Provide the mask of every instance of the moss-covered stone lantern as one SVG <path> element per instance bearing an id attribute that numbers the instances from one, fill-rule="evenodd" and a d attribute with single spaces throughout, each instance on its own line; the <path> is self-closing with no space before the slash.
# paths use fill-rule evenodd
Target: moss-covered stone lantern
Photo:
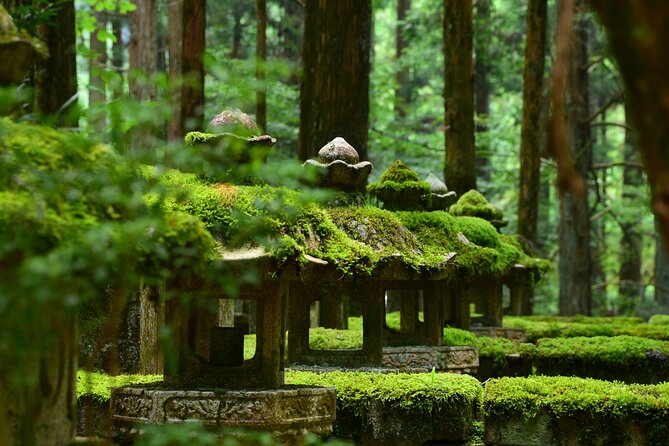
<path id="1" fill-rule="evenodd" d="M 368 188 L 370 195 L 376 198 L 383 203 L 383 207 L 389 210 L 422 210 L 429 209 L 431 204 L 431 184 L 425 181 L 420 181 L 417 173 L 404 164 L 401 160 L 397 160 L 381 175 L 379 183 L 370 184 Z"/>

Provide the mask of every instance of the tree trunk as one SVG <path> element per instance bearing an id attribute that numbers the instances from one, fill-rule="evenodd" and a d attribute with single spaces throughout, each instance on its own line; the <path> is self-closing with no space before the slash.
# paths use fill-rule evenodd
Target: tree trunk
<path id="1" fill-rule="evenodd" d="M 580 193 L 568 191 L 563 192 L 560 207 L 560 253 L 559 268 L 560 282 L 559 311 L 561 315 L 590 314 L 591 284 L 590 225 L 587 187 Z M 591 166 L 591 146 L 590 125 L 586 119 L 589 115 L 587 57 L 587 31 L 585 19 L 579 18 L 584 11 L 585 4 L 584 0 L 576 0 L 575 5 L 574 25 L 571 31 L 570 39 L 571 49 L 566 85 L 567 141 L 574 163 L 575 173 L 585 181 Z"/>
<path id="2" fill-rule="evenodd" d="M 113 85 L 112 94 L 112 98 L 117 98 L 123 94 L 124 60 L 124 50 L 126 46 L 123 37 L 123 19 L 120 17 L 112 17 L 111 20 L 112 32 L 115 38 L 111 48 L 112 58 L 112 66 L 118 75 L 118 84 Z"/>
<path id="3" fill-rule="evenodd" d="M 89 125 L 92 131 L 99 135 L 106 129 L 106 120 L 104 108 L 102 106 L 106 105 L 106 84 L 102 77 L 103 70 L 106 70 L 107 58 L 107 48 L 106 39 L 101 42 L 98 38 L 98 32 L 106 29 L 107 23 L 107 14 L 103 12 L 93 12 L 96 19 L 96 29 L 90 36 L 89 80 Z"/>
<path id="4" fill-rule="evenodd" d="M 642 249 L 642 234 L 639 229 L 640 225 L 639 219 L 635 217 L 630 220 L 626 219 L 621 222 L 622 237 L 621 242 L 621 260 L 619 274 L 620 283 L 618 292 L 619 296 L 619 307 L 622 314 L 633 314 L 635 307 L 642 300 L 644 287 L 641 283 Z M 643 174 L 640 167 L 625 164 L 623 174 L 622 198 L 629 203 L 637 202 L 639 198 L 639 191 L 643 184 Z M 624 160 L 628 162 L 636 159 L 636 140 L 632 131 L 626 128 L 624 152 Z M 627 112 L 625 121 L 629 121 Z"/>
<path id="5" fill-rule="evenodd" d="M 455 191 L 459 196 L 476 187 L 476 161 L 474 139 L 473 105 L 474 101 L 472 63 L 472 0 L 444 0 L 445 13 L 443 30 L 444 34 L 444 64 L 445 142 L 445 157 L 444 178 L 449 189 Z"/>
<path id="6" fill-rule="evenodd" d="M 490 93 L 490 83 L 489 79 L 490 65 L 490 56 L 489 49 L 491 45 L 491 33 L 490 24 L 491 0 L 478 0 L 476 4 L 475 29 L 475 61 L 474 68 L 475 90 L 475 115 L 479 121 L 475 127 L 476 134 L 484 137 L 489 128 L 485 122 L 489 116 Z M 476 142 L 476 151 L 477 180 L 481 180 L 485 184 L 489 184 L 491 180 L 490 147 L 481 141 Z"/>
<path id="7" fill-rule="evenodd" d="M 405 107 L 410 103 L 411 93 L 409 79 L 409 73 L 406 65 L 400 62 L 400 67 L 395 75 L 396 81 L 394 107 L 395 114 L 398 118 L 402 118 L 406 116 L 406 111 Z M 397 6 L 396 41 L 395 56 L 397 61 L 401 61 L 404 52 L 408 46 L 405 36 L 406 23 L 405 22 L 407 14 L 411 7 L 411 0 L 397 0 Z"/>
<path id="8" fill-rule="evenodd" d="M 172 79 L 182 78 L 183 80 L 174 97 L 173 118 L 168 124 L 168 138 L 175 141 L 182 140 L 187 132 L 204 129 L 204 82 L 205 76 L 203 56 L 205 50 L 206 0 L 174 0 L 169 3 L 169 31 L 168 36 L 169 56 L 169 72 Z"/>
<path id="9" fill-rule="evenodd" d="M 242 32 L 243 28 L 241 22 L 243 16 L 243 12 L 240 7 L 236 6 L 233 9 L 233 19 L 234 23 L 233 25 L 232 42 L 230 56 L 233 59 L 239 59 L 243 58 L 243 55 L 241 45 Z"/>
<path id="10" fill-rule="evenodd" d="M 298 142 L 298 157 L 303 160 L 313 157 L 322 146 L 337 136 L 342 137 L 358 151 L 361 160 L 367 159 L 367 137 L 369 118 L 369 90 L 371 27 L 371 0 L 311 0 L 306 2 L 303 59 L 304 70 L 301 87 L 300 104 L 300 128 Z"/>
<path id="11" fill-rule="evenodd" d="M 662 312 L 665 312 L 669 310 L 669 257 L 665 248 L 664 250 L 658 221 L 656 217 L 655 258 L 654 282 L 655 284 L 655 302 L 662 308 Z"/>
<path id="12" fill-rule="evenodd" d="M 56 14 L 49 22 L 40 25 L 40 34 L 47 44 L 49 53 L 49 58 L 37 64 L 35 76 L 35 98 L 37 111 L 51 121 L 55 122 L 58 126 L 71 127 L 78 127 L 76 60 L 75 16 L 74 0 L 68 0 L 61 2 Z"/>
<path id="13" fill-rule="evenodd" d="M 635 0 L 618 1 L 613 9 L 609 1 L 591 0 L 591 4 L 605 28 L 609 38 L 611 51 L 616 59 L 624 82 L 632 120 L 638 132 L 638 146 L 644 162 L 652 194 L 653 210 L 657 218 L 665 248 L 669 250 L 669 151 L 666 150 L 669 139 L 669 101 L 663 98 L 669 97 L 669 60 L 666 56 L 666 43 L 669 39 L 669 3 L 659 0 L 639 2 Z"/>
<path id="14" fill-rule="evenodd" d="M 542 122 L 544 97 L 543 92 L 543 86 L 545 59 L 547 8 L 547 0 L 529 0 L 527 10 L 526 23 L 527 31 L 523 80 L 523 105 L 521 127 L 520 156 L 520 183 L 519 192 L 517 233 L 534 246 L 538 245 L 537 234 L 540 186 L 540 164 L 543 126 Z"/>
<path id="15" fill-rule="evenodd" d="M 258 85 L 256 93 L 256 123 L 263 133 L 267 131 L 267 112 L 266 89 L 266 74 L 265 67 L 267 56 L 267 41 L 266 37 L 267 17 L 267 9 L 266 0 L 256 0 L 256 12 L 257 16 L 256 37 L 257 42 L 256 53 L 256 78 Z"/>

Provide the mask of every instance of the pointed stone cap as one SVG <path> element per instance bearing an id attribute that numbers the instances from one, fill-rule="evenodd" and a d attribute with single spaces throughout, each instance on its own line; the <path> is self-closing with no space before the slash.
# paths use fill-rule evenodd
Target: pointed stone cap
<path id="1" fill-rule="evenodd" d="M 424 181 L 430 184 L 432 198 L 431 203 L 430 210 L 447 210 L 450 206 L 456 202 L 457 196 L 456 192 L 452 191 L 449 192 L 445 183 L 432 173 L 430 173 Z"/>
<path id="2" fill-rule="evenodd" d="M 373 167 L 371 163 L 367 161 L 359 162 L 359 155 L 355 149 L 341 137 L 337 137 L 319 149 L 318 160 L 307 160 L 304 164 L 305 167 L 316 167 L 320 172 L 320 185 L 327 187 L 331 187 L 347 191 L 364 191 L 367 179 Z"/>
<path id="3" fill-rule="evenodd" d="M 208 129 L 208 133 L 231 133 L 238 136 L 247 138 L 260 136 L 260 130 L 255 122 L 250 116 L 236 108 L 226 108 L 210 121 Z"/>
<path id="4" fill-rule="evenodd" d="M 325 145 L 318 151 L 318 158 L 321 163 L 327 164 L 336 160 L 340 160 L 350 164 L 357 164 L 359 161 L 359 154 L 343 137 L 337 137 Z"/>

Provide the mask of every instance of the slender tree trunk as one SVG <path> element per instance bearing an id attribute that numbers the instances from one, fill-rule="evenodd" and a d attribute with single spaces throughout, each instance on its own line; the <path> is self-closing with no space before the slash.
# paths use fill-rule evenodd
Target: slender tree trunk
<path id="1" fill-rule="evenodd" d="M 173 140 L 180 140 L 190 131 L 204 129 L 204 84 L 205 74 L 203 56 L 205 50 L 206 6 L 206 0 L 173 0 L 168 4 L 169 26 L 168 41 L 170 58 L 169 71 L 171 79 L 184 79 L 177 91 L 174 99 L 173 118 L 168 124 L 168 139 Z"/>
<path id="2" fill-rule="evenodd" d="M 485 121 L 489 116 L 490 93 L 490 83 L 489 79 L 490 67 L 490 56 L 489 49 L 491 45 L 490 37 L 491 33 L 490 26 L 491 0 L 477 0 L 476 4 L 475 29 L 475 61 L 474 68 L 475 90 L 475 114 L 479 121 L 475 127 L 477 137 L 482 136 L 481 140 L 476 142 L 476 151 L 477 179 L 486 184 L 490 183 L 491 179 L 490 148 L 488 144 L 484 144 L 485 135 L 489 129 Z"/>
<path id="3" fill-rule="evenodd" d="M 640 222 L 637 217 L 630 220 L 625 219 L 621 224 L 622 235 L 621 244 L 621 260 L 619 274 L 620 283 L 618 292 L 621 312 L 625 314 L 631 314 L 643 297 L 644 288 L 641 282 L 642 250 L 643 237 L 639 227 Z M 635 203 L 640 199 L 639 192 L 643 185 L 643 173 L 640 167 L 625 164 L 623 172 L 623 200 L 629 203 Z M 634 134 L 630 129 L 626 129 L 625 136 L 624 159 L 627 163 L 636 159 L 636 139 Z M 626 106 L 626 122 L 631 125 L 629 111 Z"/>
<path id="4" fill-rule="evenodd" d="M 664 246 L 659 225 L 656 218 L 655 251 L 655 267 L 654 271 L 655 281 L 655 301 L 663 310 L 663 312 L 669 311 L 669 256 Z"/>
<path id="5" fill-rule="evenodd" d="M 476 188 L 476 161 L 474 139 L 474 100 L 472 62 L 472 0 L 444 0 L 445 13 L 443 30 L 444 34 L 444 64 L 445 140 L 445 159 L 444 176 L 447 186 L 459 195 Z"/>
<path id="6" fill-rule="evenodd" d="M 406 116 L 406 111 L 405 107 L 409 104 L 411 95 L 408 69 L 402 62 L 399 69 L 395 75 L 396 82 L 394 108 L 395 114 L 398 118 L 402 118 Z M 406 19 L 407 13 L 411 7 L 411 0 L 397 0 L 397 6 L 396 11 L 397 15 L 396 34 L 396 41 L 395 56 L 397 61 L 401 61 L 404 52 L 408 46 L 407 40 L 405 39 Z"/>
<path id="7" fill-rule="evenodd" d="M 369 118 L 369 85 L 372 14 L 371 0 L 311 0 L 306 2 L 303 59 L 304 70 L 301 87 L 300 104 L 300 127 L 298 143 L 298 157 L 303 160 L 313 157 L 322 146 L 337 136 L 342 137 L 358 151 L 361 160 L 367 159 L 367 137 Z"/>
<path id="8" fill-rule="evenodd" d="M 130 90 L 133 96 L 139 100 L 155 99 L 155 90 L 149 83 L 141 82 L 138 77 L 145 76 L 152 76 L 156 71 L 157 38 L 156 5 L 156 0 L 136 0 L 137 9 L 130 13 L 130 29 L 131 33 L 130 46 Z"/>
<path id="9" fill-rule="evenodd" d="M 559 310 L 561 315 L 590 314 L 591 284 L 590 225 L 587 187 L 581 193 L 563 192 L 560 207 L 560 258 L 559 265 L 560 283 Z M 576 0 L 574 22 L 571 33 L 571 53 L 566 88 L 567 137 L 571 155 L 574 160 L 575 173 L 585 181 L 591 166 L 591 143 L 590 126 L 586 119 L 589 114 L 589 99 L 587 61 L 587 27 L 584 19 L 578 19 L 585 7 L 584 0 Z"/>
<path id="10" fill-rule="evenodd" d="M 106 93 L 106 84 L 102 77 L 103 70 L 106 70 L 107 58 L 107 47 L 106 38 L 103 42 L 98 37 L 98 33 L 107 28 L 107 14 L 103 12 L 95 12 L 94 15 L 96 19 L 96 28 L 90 37 L 89 79 L 89 124 L 92 130 L 99 134 L 103 132 L 106 126 L 105 109 L 99 105 L 105 105 L 107 100 Z"/>
<path id="11" fill-rule="evenodd" d="M 521 127 L 520 156 L 520 183 L 519 192 L 517 233 L 534 246 L 538 245 L 537 234 L 540 185 L 540 164 L 543 126 L 542 122 L 544 98 L 543 93 L 544 68 L 546 40 L 547 0 L 529 0 L 527 11 L 526 22 L 527 31 L 523 80 L 523 103 Z"/>
<path id="12" fill-rule="evenodd" d="M 266 132 L 267 128 L 267 112 L 266 89 L 266 75 L 265 66 L 267 58 L 267 41 L 266 37 L 267 17 L 267 9 L 266 0 L 256 0 L 256 7 L 257 21 L 256 32 L 257 36 L 256 59 L 256 79 L 258 84 L 258 88 L 256 92 L 256 122 L 262 132 Z"/>
<path id="13" fill-rule="evenodd" d="M 238 6 L 233 9 L 233 23 L 232 43 L 230 55 L 231 59 L 238 59 L 243 58 L 243 55 L 241 45 L 242 32 L 243 28 L 241 22 L 243 14 L 242 10 Z"/>
<path id="14" fill-rule="evenodd" d="M 73 127 L 78 126 L 76 60 L 75 13 L 74 0 L 68 0 L 61 2 L 56 14 L 49 22 L 40 26 L 40 34 L 48 45 L 49 57 L 44 61 L 38 62 L 35 74 L 35 98 L 37 111 L 50 121 L 54 121 L 58 126 Z"/>
<path id="15" fill-rule="evenodd" d="M 112 67 L 118 75 L 118 84 L 113 85 L 112 94 L 113 98 L 118 98 L 123 93 L 124 63 L 125 63 L 124 50 L 126 46 L 123 37 L 123 24 L 124 20 L 120 17 L 112 17 L 111 19 L 112 33 L 115 38 L 111 48 L 112 58 Z"/>

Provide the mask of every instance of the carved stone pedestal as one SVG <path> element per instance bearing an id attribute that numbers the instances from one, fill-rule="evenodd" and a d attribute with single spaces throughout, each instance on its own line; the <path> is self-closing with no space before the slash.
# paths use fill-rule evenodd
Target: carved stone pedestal
<path id="1" fill-rule="evenodd" d="M 335 417 L 336 402 L 335 389 L 329 388 L 298 386 L 286 386 L 276 389 L 254 390 L 178 390 L 162 385 L 152 384 L 121 387 L 113 390 L 111 399 L 113 431 L 114 440 L 121 443 L 129 443 L 141 433 L 141 424 L 176 424 L 197 421 L 213 431 L 218 430 L 225 434 L 225 427 L 269 431 L 284 444 L 296 443 L 307 432 L 323 435 L 330 435 Z"/>
<path id="2" fill-rule="evenodd" d="M 385 347 L 383 350 L 383 365 L 389 367 L 397 368 L 403 371 L 407 368 L 423 368 L 429 371 L 434 367 L 436 371 L 473 374 L 476 373 L 479 365 L 478 353 L 475 346 L 406 346 L 404 347 Z"/>

